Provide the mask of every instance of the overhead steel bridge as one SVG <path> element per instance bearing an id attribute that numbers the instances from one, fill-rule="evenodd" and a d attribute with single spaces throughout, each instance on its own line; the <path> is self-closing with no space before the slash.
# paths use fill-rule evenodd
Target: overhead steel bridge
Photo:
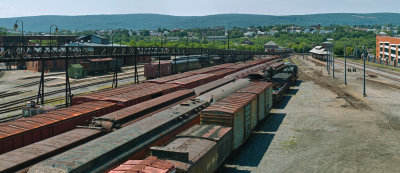
<path id="1" fill-rule="evenodd" d="M 212 55 L 278 55 L 284 53 L 291 53 L 290 51 L 272 52 L 259 52 L 253 51 L 231 50 L 214 49 L 196 48 L 180 48 L 158 47 L 139 47 L 113 46 L 115 47 L 107 46 L 37 46 L 0 46 L 0 62 L 18 62 L 52 60 L 90 59 L 105 58 L 111 57 L 112 58 L 126 57 L 145 56 L 170 56 L 193 55 L 207 54 Z"/>

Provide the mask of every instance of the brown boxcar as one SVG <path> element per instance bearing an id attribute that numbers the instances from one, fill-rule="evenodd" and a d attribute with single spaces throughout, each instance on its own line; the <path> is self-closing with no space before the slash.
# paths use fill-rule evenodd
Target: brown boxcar
<path id="1" fill-rule="evenodd" d="M 269 92 L 271 91 L 272 87 L 272 83 L 266 82 L 256 82 L 249 85 L 249 86 L 238 91 L 236 92 L 243 93 L 252 93 L 257 95 L 257 102 L 258 104 L 256 110 L 259 112 L 252 112 L 251 127 L 254 128 L 258 122 L 265 118 L 269 111 L 270 101 L 272 102 L 273 101 L 269 99 Z M 255 117 L 254 113 L 257 113 L 257 116 Z"/>
<path id="2" fill-rule="evenodd" d="M 236 92 L 208 107 L 201 112 L 201 122 L 205 124 L 212 124 L 225 126 L 232 127 L 233 131 L 233 141 L 231 142 L 235 150 L 239 148 L 249 136 L 251 132 L 251 120 L 253 108 L 257 105 L 257 101 L 256 94 L 248 93 L 240 93 Z"/>
<path id="3" fill-rule="evenodd" d="M 158 77 L 167 76 L 171 75 L 172 71 L 171 61 L 160 61 L 160 76 L 158 76 L 159 64 L 158 62 L 154 62 L 145 64 L 144 69 L 144 76 L 148 79 L 152 79 Z"/>
<path id="4" fill-rule="evenodd" d="M 90 102 L 79 105 L 64 108 L 44 114 L 41 114 L 0 124 L 0 134 L 2 134 L 0 142 L 1 154 L 42 140 L 62 133 L 70 130 L 78 126 L 87 125 L 93 117 L 97 117 L 109 113 L 116 111 L 117 108 L 115 103 L 100 101 L 95 102 Z"/>

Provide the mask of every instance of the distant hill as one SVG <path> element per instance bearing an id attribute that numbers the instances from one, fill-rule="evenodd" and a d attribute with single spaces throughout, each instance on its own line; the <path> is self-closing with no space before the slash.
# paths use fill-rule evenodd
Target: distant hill
<path id="1" fill-rule="evenodd" d="M 216 26 L 223 26 L 230 27 L 237 26 L 242 27 L 250 26 L 282 24 L 309 25 L 315 25 L 319 24 L 323 25 L 338 24 L 342 25 L 379 24 L 389 24 L 400 25 L 400 13 L 371 13 L 367 14 L 345 13 L 334 13 L 332 14 L 322 14 L 302 15 L 280 16 L 262 15 L 242 14 L 225 14 L 202 16 L 177 16 L 154 14 L 127 14 L 105 15 L 68 16 L 42 16 L 22 17 L 25 31 L 48 32 L 50 25 L 54 23 L 58 25 L 60 29 L 73 30 L 87 30 L 113 28 L 121 28 L 137 30 L 146 29 L 156 29 L 160 27 L 171 29 L 176 28 L 200 28 Z M 0 18 L 0 27 L 12 28 L 17 18 Z"/>

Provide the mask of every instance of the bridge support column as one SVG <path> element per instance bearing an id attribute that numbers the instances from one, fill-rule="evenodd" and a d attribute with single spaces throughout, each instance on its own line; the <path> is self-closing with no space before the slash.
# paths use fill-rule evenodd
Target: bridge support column
<path id="1" fill-rule="evenodd" d="M 39 104 L 39 100 L 40 100 L 40 104 L 43 105 L 44 105 L 44 77 L 45 67 L 46 69 L 45 64 L 45 60 L 41 60 L 42 67 L 41 72 L 41 76 L 39 84 L 39 88 L 37 98 L 37 104 Z"/>
<path id="2" fill-rule="evenodd" d="M 138 50 L 136 46 L 134 50 L 135 51 L 134 62 L 134 83 L 136 83 L 134 84 L 139 83 L 139 79 L 137 69 L 137 60 Z"/>
<path id="3" fill-rule="evenodd" d="M 67 108 L 70 104 L 71 106 L 72 96 L 73 96 L 71 92 L 71 89 L 69 79 L 68 64 L 69 54 L 69 50 L 67 46 L 66 51 L 65 68 L 65 75 L 66 73 L 65 78 L 66 78 L 65 87 L 65 105 Z"/>
<path id="4" fill-rule="evenodd" d="M 118 82 L 118 58 L 115 58 L 114 69 L 113 79 L 112 88 L 117 88 Z"/>

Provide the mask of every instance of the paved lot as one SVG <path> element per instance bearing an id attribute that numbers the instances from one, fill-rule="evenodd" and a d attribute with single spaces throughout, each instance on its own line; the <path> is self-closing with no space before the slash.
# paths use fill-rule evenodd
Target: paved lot
<path id="1" fill-rule="evenodd" d="M 262 122 L 240 151 L 234 153 L 220 172 L 331 172 L 400 172 L 400 98 L 400 89 L 386 85 L 392 81 L 379 77 L 368 77 L 371 81 L 367 81 L 367 97 L 362 96 L 362 72 L 349 73 L 348 81 L 349 85 L 343 85 L 343 67 L 337 64 L 336 78 L 332 79 L 326 72 L 326 67 L 297 58 L 293 61 L 299 64 L 305 72 L 300 79 L 296 86 L 292 87 L 278 108 L 273 110 L 269 117 Z"/>

